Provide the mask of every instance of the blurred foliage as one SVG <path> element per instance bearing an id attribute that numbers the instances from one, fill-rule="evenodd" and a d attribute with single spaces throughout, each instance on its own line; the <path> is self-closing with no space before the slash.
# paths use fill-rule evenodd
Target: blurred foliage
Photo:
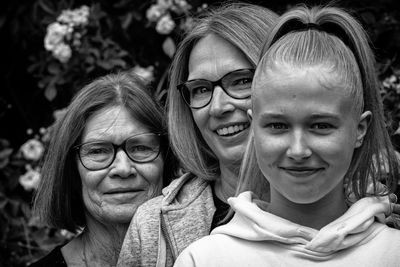
<path id="1" fill-rule="evenodd" d="M 129 70 L 137 73 L 147 79 L 154 93 L 161 102 L 165 101 L 167 89 L 167 72 L 177 44 L 185 31 L 190 29 L 193 17 L 214 1 L 186 0 L 118 0 L 114 1 L 50 0 L 8 0 L 0 4 L 0 34 L 6 41 L 1 51 L 2 59 L 0 65 L 2 89 L 0 96 L 0 122 L 3 126 L 0 135 L 0 266 L 23 266 L 44 255 L 57 244 L 65 242 L 71 238 L 71 234 L 61 229 L 51 229 L 40 224 L 35 216 L 31 215 L 31 200 L 40 177 L 42 156 L 46 149 L 52 123 L 62 112 L 76 92 L 95 77 L 120 70 Z M 395 145 L 400 147 L 400 62 L 399 58 L 400 44 L 400 12 L 397 8 L 396 0 L 385 0 L 377 1 L 368 0 L 364 1 L 338 1 L 339 5 L 353 9 L 355 14 L 362 22 L 371 38 L 377 58 L 379 74 L 382 84 L 382 95 L 388 127 Z M 280 13 L 300 1 L 271 0 L 267 1 L 246 1 L 263 5 Z M 305 1 L 310 4 L 322 1 Z"/>

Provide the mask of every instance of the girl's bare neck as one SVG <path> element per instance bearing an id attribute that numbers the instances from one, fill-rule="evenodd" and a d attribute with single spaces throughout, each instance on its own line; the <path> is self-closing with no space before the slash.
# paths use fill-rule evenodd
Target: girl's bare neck
<path id="1" fill-rule="evenodd" d="M 292 222 L 319 230 L 345 213 L 348 208 L 345 199 L 343 189 L 341 189 L 342 185 L 339 185 L 339 188 L 335 189 L 321 199 L 313 203 L 305 204 L 301 204 L 292 202 L 279 193 L 275 189 L 271 188 L 271 202 L 268 207 L 267 211 L 275 215 L 279 216 Z"/>

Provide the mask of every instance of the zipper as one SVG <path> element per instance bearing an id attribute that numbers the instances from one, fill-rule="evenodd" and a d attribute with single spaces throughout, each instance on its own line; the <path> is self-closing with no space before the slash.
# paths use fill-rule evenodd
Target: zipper
<path id="1" fill-rule="evenodd" d="M 160 219 L 162 234 L 163 234 L 165 239 L 167 240 L 167 244 L 169 245 L 172 255 L 173 259 L 173 263 L 176 259 L 176 257 L 175 252 L 173 248 L 172 242 L 169 236 L 167 231 L 165 222 L 162 211 L 160 211 Z"/>

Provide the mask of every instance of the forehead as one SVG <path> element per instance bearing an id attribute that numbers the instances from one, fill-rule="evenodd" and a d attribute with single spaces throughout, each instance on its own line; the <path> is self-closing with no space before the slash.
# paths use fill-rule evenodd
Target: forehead
<path id="1" fill-rule="evenodd" d="M 115 106 L 113 107 L 107 107 L 96 112 L 89 117 L 86 123 L 86 126 L 83 131 L 82 136 L 82 142 L 87 142 L 93 140 L 97 140 L 101 139 L 113 141 L 122 141 L 131 136 L 137 134 L 141 133 L 148 132 L 148 128 L 134 118 L 125 107 Z"/>
<path id="2" fill-rule="evenodd" d="M 337 75 L 329 69 L 322 66 L 299 68 L 295 68 L 287 66 L 278 69 L 276 68 L 256 72 L 255 82 L 253 87 L 254 91 L 253 104 L 254 111 L 257 112 L 258 110 L 280 112 L 292 111 L 296 112 L 308 110 L 311 112 L 349 112 L 352 110 L 353 102 L 349 91 L 340 79 L 338 79 Z"/>
<path id="3" fill-rule="evenodd" d="M 188 80 L 201 78 L 205 79 L 214 80 L 218 79 L 227 73 L 238 69 L 247 68 L 251 68 L 252 64 L 249 62 L 244 53 L 229 42 L 218 36 L 213 34 L 209 34 L 197 42 L 190 53 L 188 65 L 189 76 Z"/>

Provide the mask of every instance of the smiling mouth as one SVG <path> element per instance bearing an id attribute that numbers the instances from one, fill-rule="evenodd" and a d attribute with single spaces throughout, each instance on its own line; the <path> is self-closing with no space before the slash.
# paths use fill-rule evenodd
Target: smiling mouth
<path id="1" fill-rule="evenodd" d="M 318 172 L 323 170 L 323 168 L 289 168 L 281 167 L 279 168 L 290 174 L 293 176 L 300 177 L 304 177 L 312 175 Z"/>
<path id="2" fill-rule="evenodd" d="M 243 124 L 232 125 L 228 127 L 221 128 L 216 130 L 216 133 L 220 136 L 232 136 L 241 132 L 250 127 L 250 123 L 241 123 Z"/>
<path id="3" fill-rule="evenodd" d="M 118 190 L 112 190 L 108 192 L 104 193 L 107 194 L 118 194 L 131 193 L 135 193 L 143 191 L 143 190 L 138 189 L 134 190 L 133 189 L 129 189 L 123 190 L 125 189 L 122 189 Z"/>

